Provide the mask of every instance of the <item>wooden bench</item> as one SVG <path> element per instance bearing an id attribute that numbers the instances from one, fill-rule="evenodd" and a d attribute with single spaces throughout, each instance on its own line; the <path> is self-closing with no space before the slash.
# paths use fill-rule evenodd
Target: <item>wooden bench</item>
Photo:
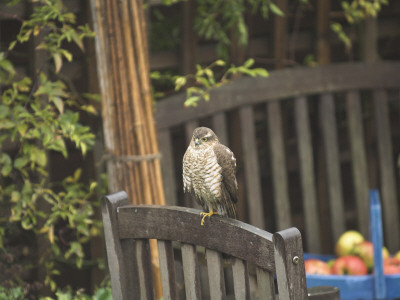
<path id="1" fill-rule="evenodd" d="M 276 291 L 274 276 L 276 276 L 278 294 L 280 299 L 297 300 L 308 298 L 304 266 L 302 242 L 300 232 L 294 227 L 272 234 L 239 221 L 219 216 L 214 216 L 206 221 L 205 227 L 200 225 L 201 217 L 198 210 L 190 208 L 165 206 L 130 205 L 125 191 L 106 196 L 103 200 L 102 209 L 108 264 L 111 277 L 113 299 L 154 299 L 153 283 L 149 239 L 157 239 L 160 269 L 164 299 L 181 299 L 179 290 L 184 288 L 186 299 L 225 299 L 230 296 L 227 291 L 225 274 L 231 271 L 234 299 L 249 299 L 254 294 L 259 299 L 275 299 Z M 204 248 L 208 278 L 208 282 L 200 277 L 199 248 Z M 255 268 L 257 290 L 251 292 L 248 268 Z M 317 290 L 313 299 L 338 299 L 338 292 L 330 290 L 328 294 L 335 295 L 330 298 L 323 298 Z M 183 282 L 178 282 L 177 257 L 181 257 L 180 261 L 183 272 Z M 208 284 L 208 297 L 201 293 Z"/>
<path id="2" fill-rule="evenodd" d="M 294 226 L 302 232 L 306 251 L 322 253 L 332 252 L 335 241 L 346 229 L 357 229 L 368 237 L 368 189 L 378 188 L 382 196 L 384 230 L 390 252 L 400 248 L 399 187 L 399 172 L 395 172 L 397 158 L 395 154 L 400 152 L 400 110 L 399 106 L 400 62 L 382 62 L 372 64 L 360 63 L 337 64 L 312 68 L 298 68 L 273 71 L 268 78 L 241 78 L 211 92 L 211 102 L 202 102 L 195 108 L 184 108 L 185 95 L 180 94 L 161 101 L 156 105 L 156 118 L 162 161 L 164 184 L 167 202 L 171 205 L 194 206 L 182 196 L 182 158 L 191 137 L 194 128 L 200 125 L 212 128 L 223 142 L 231 148 L 237 157 L 239 189 L 239 219 L 272 232 Z"/>

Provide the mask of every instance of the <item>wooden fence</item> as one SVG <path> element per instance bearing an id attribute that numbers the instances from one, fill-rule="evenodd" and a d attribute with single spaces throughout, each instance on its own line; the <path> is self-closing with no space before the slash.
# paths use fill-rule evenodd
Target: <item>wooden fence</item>
<path id="1" fill-rule="evenodd" d="M 233 150 L 238 160 L 239 202 L 239 218 L 271 232 L 294 225 L 301 229 L 307 251 L 318 252 L 332 252 L 334 243 L 341 233 L 348 229 L 358 229 L 368 238 L 368 188 L 379 188 L 382 196 L 386 244 L 392 252 L 400 248 L 399 197 L 399 173 L 396 167 L 397 155 L 399 151 L 400 82 L 398 78 L 400 62 L 382 62 L 373 64 L 359 63 L 340 64 L 310 68 L 298 68 L 273 71 L 269 78 L 241 78 L 211 92 L 211 102 L 202 102 L 197 108 L 183 108 L 185 95 L 179 94 L 160 102 L 156 108 L 156 119 L 162 159 L 164 185 L 167 203 L 191 206 L 182 195 L 182 158 L 191 137 L 194 128 L 201 125 L 213 128 L 221 140 Z"/>

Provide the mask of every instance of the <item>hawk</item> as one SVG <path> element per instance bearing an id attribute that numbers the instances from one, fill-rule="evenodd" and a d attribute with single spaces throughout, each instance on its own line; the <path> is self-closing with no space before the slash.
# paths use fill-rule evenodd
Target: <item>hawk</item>
<path id="1" fill-rule="evenodd" d="M 215 133 L 210 129 L 206 127 L 199 127 L 194 130 L 192 138 L 183 158 L 183 178 L 184 192 L 187 193 L 197 201 L 203 208 L 201 224 L 203 226 L 206 217 L 210 217 L 214 214 L 224 215 L 232 218 L 236 218 L 236 211 L 235 204 L 238 198 L 238 189 L 236 177 L 236 160 L 232 151 L 227 147 L 220 143 Z"/>

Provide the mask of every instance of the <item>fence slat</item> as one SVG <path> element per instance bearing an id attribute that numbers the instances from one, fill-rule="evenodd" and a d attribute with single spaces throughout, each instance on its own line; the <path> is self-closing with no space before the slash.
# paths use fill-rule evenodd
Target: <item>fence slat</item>
<path id="1" fill-rule="evenodd" d="M 241 137 L 243 153 L 245 175 L 246 181 L 246 189 L 249 213 L 250 223 L 253 225 L 263 229 L 265 228 L 263 209 L 263 205 L 260 182 L 258 156 L 255 133 L 253 111 L 251 106 L 241 107 L 239 112 L 241 128 Z"/>
<path id="2" fill-rule="evenodd" d="M 177 299 L 176 280 L 175 270 L 174 255 L 173 251 L 172 242 L 168 241 L 158 240 L 157 242 L 158 246 L 160 266 L 161 277 L 163 292 L 163 299 Z"/>
<path id="3" fill-rule="evenodd" d="M 273 273 L 271 273 L 265 270 L 260 268 L 256 268 L 257 282 L 259 297 L 260 300 L 273 300 L 276 298 L 275 295 L 275 290 L 274 277 Z"/>
<path id="4" fill-rule="evenodd" d="M 316 188 L 313 157 L 311 136 L 308 112 L 308 105 L 305 97 L 297 97 L 294 102 L 296 131 L 297 137 L 298 148 L 301 179 L 302 193 L 306 236 L 307 250 L 316 253 L 321 253 L 321 243 L 319 230 L 318 211 L 316 197 Z"/>
<path id="5" fill-rule="evenodd" d="M 174 163 L 173 152 L 171 140 L 170 132 L 167 128 L 167 130 L 160 130 L 158 133 L 158 140 L 161 154 L 162 154 L 161 160 L 162 174 L 163 179 L 164 191 L 167 206 L 168 205 L 177 205 L 178 201 L 177 202 L 176 183 L 176 177 Z"/>
<path id="6" fill-rule="evenodd" d="M 390 251 L 396 251 L 400 246 L 400 234 L 398 212 L 398 205 L 395 184 L 394 167 L 395 163 L 393 159 L 391 137 L 388 108 L 387 94 L 383 89 L 373 90 L 373 96 L 377 130 L 377 138 L 381 188 L 384 226 L 387 245 Z"/>
<path id="7" fill-rule="evenodd" d="M 250 288 L 249 284 L 248 271 L 247 262 L 244 261 L 239 259 L 234 259 L 232 266 L 232 270 L 233 278 L 234 289 L 235 299 L 246 299 L 246 300 L 250 299 Z"/>
<path id="8" fill-rule="evenodd" d="M 199 268 L 197 255 L 195 246 L 188 244 L 182 244 L 181 251 L 182 249 L 182 258 L 184 277 L 185 289 L 186 295 L 186 299 L 196 299 L 201 300 L 201 289 Z"/>
<path id="9" fill-rule="evenodd" d="M 340 165 L 337 134 L 337 126 L 335 116 L 335 108 L 333 95 L 329 93 L 330 94 L 322 94 L 320 98 L 320 120 L 322 131 L 324 145 L 326 168 L 328 187 L 328 196 L 331 215 L 331 224 L 333 239 L 336 241 L 345 230 L 345 222 L 343 204 L 342 188 L 340 172 Z"/>
<path id="10" fill-rule="evenodd" d="M 220 142 L 221 143 L 227 146 L 228 146 L 228 132 L 226 122 L 226 117 L 224 112 L 220 112 L 215 114 L 212 116 L 212 121 L 213 129 L 216 134 L 217 135 Z"/>
<path id="11" fill-rule="evenodd" d="M 356 205 L 357 203 L 357 214 L 359 230 L 364 236 L 369 236 L 369 210 L 368 191 L 369 187 L 368 180 L 367 164 L 362 119 L 362 115 L 359 92 L 353 90 L 346 93 L 346 102 L 347 118 L 349 130 L 349 136 L 351 147 L 352 173 L 353 177 Z"/>
<path id="12" fill-rule="evenodd" d="M 214 300 L 220 299 L 221 300 L 226 298 L 225 282 L 224 278 L 223 261 L 221 255 L 221 253 L 210 249 L 206 249 L 206 254 L 208 273 L 210 293 L 211 299 Z"/>
<path id="13" fill-rule="evenodd" d="M 287 228 L 291 226 L 291 222 L 290 205 L 288 193 L 288 183 L 284 142 L 281 113 L 280 105 L 280 101 L 272 101 L 267 104 L 267 108 L 268 130 L 270 139 L 269 144 L 271 150 L 271 154 L 272 176 L 274 189 L 275 215 L 277 219 L 277 229 L 279 230 Z"/>

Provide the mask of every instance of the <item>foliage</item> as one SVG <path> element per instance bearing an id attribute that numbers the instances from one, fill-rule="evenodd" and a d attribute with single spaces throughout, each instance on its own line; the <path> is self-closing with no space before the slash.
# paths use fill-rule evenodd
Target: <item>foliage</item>
<path id="1" fill-rule="evenodd" d="M 70 290 L 64 291 L 59 290 L 55 293 L 55 297 L 54 299 L 59 300 L 112 300 L 112 295 L 110 287 L 102 287 L 98 288 L 92 296 L 87 294 L 80 291 L 74 292 Z M 0 285 L 0 299 L 17 300 L 24 300 L 27 295 L 25 290 L 20 286 L 10 288 L 6 288 Z M 49 297 L 44 297 L 40 300 L 50 300 L 54 298 Z"/>
<path id="2" fill-rule="evenodd" d="M 80 291 L 78 291 L 75 293 L 70 290 L 66 291 L 57 291 L 56 294 L 56 300 L 112 300 L 112 296 L 111 289 L 110 287 L 101 287 L 95 291 L 94 295 L 92 296 L 89 295 Z M 47 297 L 45 298 L 40 299 L 42 300 L 49 300 L 52 298 Z"/>
<path id="3" fill-rule="evenodd" d="M 229 82 L 231 77 L 238 74 L 244 74 L 253 77 L 257 76 L 268 77 L 268 72 L 262 68 L 255 68 L 251 69 L 254 63 L 254 59 L 249 59 L 241 66 L 235 67 L 237 66 L 232 65 L 223 72 L 217 80 L 214 70 L 217 67 L 225 67 L 226 63 L 222 60 L 218 60 L 203 68 L 199 65 L 196 66 L 197 70 L 195 74 L 184 76 L 177 76 L 175 79 L 175 89 L 179 90 L 186 85 L 188 79 L 193 78 L 196 83 L 186 89 L 187 97 L 186 96 L 185 106 L 197 106 L 198 101 L 202 99 L 206 101 L 210 101 L 210 89 L 219 87 Z"/>
<path id="4" fill-rule="evenodd" d="M 208 40 L 213 40 L 217 41 L 217 53 L 219 57 L 225 61 L 228 61 L 229 48 L 233 36 L 241 47 L 248 45 L 248 30 L 245 21 L 244 13 L 249 5 L 253 13 L 260 13 L 264 18 L 268 17 L 270 12 L 283 17 L 283 13 L 279 8 L 272 0 L 250 0 L 246 1 L 242 0 L 197 0 L 197 10 L 194 23 L 194 27 L 200 36 Z"/>
<path id="5" fill-rule="evenodd" d="M 380 11 L 383 5 L 387 5 L 389 0 L 356 0 L 348 1 L 342 0 L 341 4 L 346 20 L 349 24 L 354 25 L 360 24 L 364 20 L 369 17 L 376 17 Z M 331 30 L 336 33 L 339 38 L 344 44 L 348 52 L 352 48 L 352 44 L 350 39 L 344 31 L 342 25 L 336 22 L 331 22 Z"/>
<path id="6" fill-rule="evenodd" d="M 37 0 L 30 18 L 23 22 L 20 31 L 6 53 L 0 53 L 0 79 L 3 87 L 0 104 L 0 200 L 3 210 L 7 209 L 8 213 L 0 217 L 0 248 L 5 252 L 10 251 L 10 242 L 18 231 L 22 235 L 45 239 L 49 242 L 50 246 L 44 254 L 24 266 L 31 269 L 44 264 L 47 271 L 45 284 L 56 290 L 55 276 L 59 274 L 55 260 L 71 260 L 78 268 L 82 267 L 85 257 L 83 246 L 90 238 L 99 234 L 100 221 L 94 219 L 94 204 L 91 199 L 95 197 L 98 187 L 96 183 L 85 184 L 81 182 L 81 169 L 76 169 L 73 175 L 67 177 L 60 182 L 52 182 L 49 173 L 48 153 L 52 151 L 61 154 L 64 158 L 68 157 L 69 149 L 76 148 L 84 156 L 93 145 L 95 136 L 89 127 L 80 122 L 80 112 L 94 113 L 94 107 L 74 95 L 63 81 L 57 78 L 57 74 L 63 66 L 63 60 L 72 61 L 74 55 L 67 49 L 67 45 L 75 45 L 83 50 L 83 39 L 94 36 L 87 26 L 77 26 L 74 14 L 66 11 L 60 0 Z M 12 63 L 6 58 L 18 43 L 29 42 L 33 38 L 40 40 L 38 48 L 45 51 L 52 60 L 53 74 L 46 74 L 44 66 L 40 66 L 35 78 L 26 77 L 19 80 L 13 79 L 16 73 Z M 60 230 L 68 231 L 68 238 L 64 238 Z M 29 238 L 19 242 L 29 243 Z M 17 292 L 18 288 L 9 292 Z M 24 279 L 16 278 L 19 282 Z M 25 248 L 29 251 L 29 244 Z"/>

